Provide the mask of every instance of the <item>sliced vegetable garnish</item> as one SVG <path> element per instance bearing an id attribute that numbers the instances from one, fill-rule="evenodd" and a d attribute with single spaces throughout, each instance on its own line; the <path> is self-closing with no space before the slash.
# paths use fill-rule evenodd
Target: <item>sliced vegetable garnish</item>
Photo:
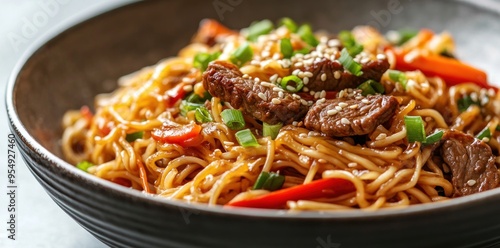
<path id="1" fill-rule="evenodd" d="M 186 91 L 184 90 L 184 86 L 186 86 L 182 83 L 179 83 L 174 87 L 168 90 L 167 91 L 165 94 L 165 103 L 167 107 L 171 107 L 173 106 L 180 100 L 185 97 Z"/>
<path id="2" fill-rule="evenodd" d="M 292 57 L 292 56 L 294 52 L 292 44 L 289 38 L 284 38 L 280 40 L 280 50 L 283 55 L 284 58 L 288 58 Z"/>
<path id="3" fill-rule="evenodd" d="M 405 73 L 402 72 L 397 70 L 388 70 L 389 78 L 394 81 L 400 83 L 402 83 L 401 84 L 405 90 L 408 80 Z"/>
<path id="4" fill-rule="evenodd" d="M 232 63 L 240 67 L 244 64 L 252 59 L 253 55 L 253 51 L 249 44 L 248 43 L 244 43 L 234 51 L 230 59 Z"/>
<path id="5" fill-rule="evenodd" d="M 295 21 L 294 22 L 291 18 L 285 17 L 286 18 L 282 18 L 279 22 L 279 26 L 285 26 L 289 31 L 293 33 L 297 32 L 298 28 L 298 27 Z"/>
<path id="6" fill-rule="evenodd" d="M 246 147 L 257 147 L 260 145 L 255 137 L 250 130 L 251 129 L 244 129 L 244 130 L 237 131 L 235 135 L 238 142 L 241 146 Z"/>
<path id="7" fill-rule="evenodd" d="M 254 191 L 256 189 L 263 189 L 271 191 L 274 191 L 280 189 L 284 183 L 285 179 L 285 177 L 276 173 L 272 172 L 268 172 L 262 171 L 258 178 L 256 182 L 253 187 Z"/>
<path id="8" fill-rule="evenodd" d="M 465 111 L 472 105 L 478 105 L 480 104 L 476 101 L 472 100 L 473 99 L 469 96 L 466 96 L 457 100 L 457 107 L 460 112 L 464 112 Z"/>
<path id="9" fill-rule="evenodd" d="M 362 90 L 361 94 L 364 96 L 371 95 L 379 94 L 383 94 L 385 91 L 385 89 L 383 85 L 373 80 L 368 80 L 357 87 Z"/>
<path id="10" fill-rule="evenodd" d="M 226 109 L 221 112 L 221 116 L 222 120 L 229 128 L 233 130 L 237 130 L 243 128 L 246 124 L 242 113 L 240 110 L 232 109 Z"/>
<path id="11" fill-rule="evenodd" d="M 279 190 L 250 199 L 230 202 L 225 206 L 236 207 L 261 208 L 272 209 L 277 209 L 284 208 L 289 200 L 290 201 L 304 200 L 322 198 L 326 197 L 331 198 L 354 192 L 356 189 L 351 181 L 339 178 L 326 178 L 324 179 L 316 180 L 309 183 Z"/>
<path id="12" fill-rule="evenodd" d="M 165 125 L 160 128 L 155 128 L 151 133 L 153 139 L 159 142 L 166 143 L 177 144 L 181 144 L 187 140 L 195 137 L 199 135 L 203 127 L 195 123 L 189 123 L 191 124 L 177 126 Z"/>
<path id="13" fill-rule="evenodd" d="M 277 136 L 278 135 L 280 130 L 283 125 L 284 124 L 280 123 L 273 125 L 269 124 L 264 122 L 263 125 L 263 136 L 268 136 L 272 138 L 274 140 Z"/>
<path id="14" fill-rule="evenodd" d="M 298 28 L 297 33 L 301 38 L 304 41 L 309 45 L 313 47 L 316 47 L 319 43 L 314 34 L 310 25 L 306 24 L 303 24 Z"/>
<path id="15" fill-rule="evenodd" d="M 215 52 L 211 54 L 210 53 L 206 53 L 200 52 L 195 55 L 193 62 L 194 67 L 195 67 L 201 70 L 202 72 L 206 70 L 207 69 L 210 62 L 215 60 L 222 54 L 219 52 Z"/>
<path id="16" fill-rule="evenodd" d="M 352 32 L 344 30 L 340 32 L 338 36 L 340 41 L 344 47 L 348 50 L 349 54 L 354 57 L 355 56 L 363 51 L 363 45 L 357 43 L 352 33 Z"/>
<path id="17" fill-rule="evenodd" d="M 82 161 L 80 162 L 75 166 L 79 169 L 83 171 L 88 172 L 88 169 L 93 166 L 95 165 L 88 161 Z"/>
<path id="18" fill-rule="evenodd" d="M 197 122 L 202 123 L 212 122 L 213 120 L 212 116 L 211 116 L 209 111 L 204 107 L 200 107 L 195 110 L 195 118 Z"/>
<path id="19" fill-rule="evenodd" d="M 389 39 L 392 44 L 400 46 L 402 45 L 417 35 L 419 32 L 418 30 L 410 29 L 403 29 L 396 31 L 392 31 L 388 32 L 387 38 Z"/>
<path id="20" fill-rule="evenodd" d="M 304 86 L 302 79 L 297 76 L 293 75 L 289 75 L 291 76 L 287 76 L 282 79 L 280 84 L 281 88 L 294 93 L 300 91 Z"/>
<path id="21" fill-rule="evenodd" d="M 248 29 L 248 40 L 255 42 L 261 34 L 262 35 L 267 34 L 271 32 L 274 28 L 274 27 L 273 23 L 269 20 L 266 19 L 261 21 L 251 24 L 249 28 Z"/>
<path id="22" fill-rule="evenodd" d="M 441 140 L 442 136 L 443 136 L 444 132 L 443 130 L 440 130 L 436 132 L 427 136 L 425 141 L 422 143 L 425 145 L 430 145 L 435 143 Z"/>
<path id="23" fill-rule="evenodd" d="M 183 116 L 187 116 L 187 113 L 191 111 L 195 110 L 205 105 L 202 103 L 196 103 L 190 102 L 186 100 L 182 100 L 180 106 L 179 105 L 180 110 L 180 114 Z"/>
<path id="24" fill-rule="evenodd" d="M 293 53 L 293 55 L 300 54 L 307 54 L 311 52 L 311 48 L 306 48 L 308 47 L 304 48 L 303 48 L 299 50 L 295 50 Z"/>
<path id="25" fill-rule="evenodd" d="M 490 139 L 491 137 L 491 132 L 489 128 L 489 126 L 486 126 L 480 133 L 476 135 L 476 138 L 480 140 L 484 139 L 485 138 Z"/>
<path id="26" fill-rule="evenodd" d="M 407 138 L 410 143 L 417 142 L 424 142 L 426 139 L 426 135 L 423 122 L 421 116 L 405 116 L 404 119 L 405 125 L 407 132 Z"/>
<path id="27" fill-rule="evenodd" d="M 211 94 L 207 91 L 205 91 L 203 97 L 195 93 L 192 93 L 188 96 L 187 96 L 185 100 L 192 103 L 204 103 L 212 98 Z"/>
<path id="28" fill-rule="evenodd" d="M 360 76 L 363 74 L 362 70 L 362 66 L 358 63 L 353 60 L 346 48 L 343 48 L 341 52 L 341 55 L 339 59 L 338 58 L 339 61 L 343 66 L 346 69 L 352 74 L 356 76 Z"/>
<path id="29" fill-rule="evenodd" d="M 125 139 L 129 142 L 132 142 L 143 137 L 144 133 L 143 131 L 138 131 L 136 132 L 127 134 Z"/>

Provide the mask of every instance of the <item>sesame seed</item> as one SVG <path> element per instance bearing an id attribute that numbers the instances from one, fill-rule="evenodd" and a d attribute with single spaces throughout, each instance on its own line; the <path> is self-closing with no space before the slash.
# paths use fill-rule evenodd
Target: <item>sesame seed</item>
<path id="1" fill-rule="evenodd" d="M 485 137 L 481 140 L 484 142 L 487 143 L 491 140 L 489 138 Z"/>
<path id="2" fill-rule="evenodd" d="M 298 124 L 298 122 L 297 121 L 293 121 L 292 124 L 293 126 L 297 126 Z"/>
<path id="3" fill-rule="evenodd" d="M 356 109 L 359 107 L 357 106 L 359 105 L 355 104 L 348 107 L 351 109 Z"/>
<path id="4" fill-rule="evenodd" d="M 304 72 L 301 71 L 296 75 L 300 78 L 304 78 Z"/>
<path id="5" fill-rule="evenodd" d="M 327 163 L 327 161 L 325 159 L 321 158 L 317 160 L 319 163 Z"/>
<path id="6" fill-rule="evenodd" d="M 320 97 L 318 98 L 325 98 L 326 96 L 326 91 L 324 90 L 322 90 L 320 94 Z"/>
<path id="7" fill-rule="evenodd" d="M 284 95 L 283 91 L 279 91 L 278 94 L 279 97 L 282 98 L 284 97 Z"/>
<path id="8" fill-rule="evenodd" d="M 382 140 L 386 138 L 387 138 L 387 134 L 383 133 L 380 133 L 375 139 L 375 140 L 379 141 L 377 140 Z"/>
<path id="9" fill-rule="evenodd" d="M 341 108 L 347 107 L 349 105 L 347 104 L 348 103 L 342 102 L 338 104 Z"/>
<path id="10" fill-rule="evenodd" d="M 322 103 L 326 102 L 326 99 L 324 98 L 322 98 L 317 101 L 318 103 Z"/>
<path id="11" fill-rule="evenodd" d="M 279 87 L 275 87 L 274 86 L 273 91 L 281 92 L 285 91 L 281 88 Z"/>
<path id="12" fill-rule="evenodd" d="M 307 106 L 308 104 L 309 103 L 305 100 L 303 99 L 299 100 L 301 101 L 301 104 Z"/>
<path id="13" fill-rule="evenodd" d="M 294 93 L 293 95 L 292 93 L 292 97 L 295 99 L 300 99 L 302 98 L 298 95 Z"/>
<path id="14" fill-rule="evenodd" d="M 493 97 L 495 96 L 495 92 L 494 89 L 491 88 L 487 90 L 489 91 L 487 92 L 488 94 L 488 96 Z"/>
<path id="15" fill-rule="evenodd" d="M 262 87 L 263 86 L 272 88 L 276 86 L 275 85 L 271 83 L 267 82 L 261 82 Z"/>
<path id="16" fill-rule="evenodd" d="M 335 71 L 334 74 L 334 78 L 336 79 L 340 79 L 341 75 L 341 72 L 339 71 Z"/>
<path id="17" fill-rule="evenodd" d="M 307 136 L 308 135 L 304 133 L 300 133 L 299 136 L 301 138 L 306 138 Z"/>
<path id="18" fill-rule="evenodd" d="M 474 186 L 476 184 L 476 180 L 471 179 L 467 181 L 467 185 L 472 186 Z"/>
<path id="19" fill-rule="evenodd" d="M 340 41 L 337 39 L 332 39 L 328 41 L 327 44 L 329 47 L 336 47 L 340 46 Z"/>
<path id="20" fill-rule="evenodd" d="M 261 56 L 265 58 L 265 57 L 269 57 L 271 55 L 269 51 L 269 49 L 264 50 L 261 54 Z"/>
<path id="21" fill-rule="evenodd" d="M 305 92 L 309 92 L 309 88 L 307 87 L 303 87 L 302 91 L 303 90 Z"/>
<path id="22" fill-rule="evenodd" d="M 365 64 L 369 62 L 371 60 L 369 58 L 365 57 L 366 58 L 362 58 L 360 62 L 363 64 Z"/>
<path id="23" fill-rule="evenodd" d="M 307 77 L 313 77 L 314 76 L 313 73 L 312 73 L 308 71 L 306 71 L 305 73 L 304 71 L 304 76 Z"/>
<path id="24" fill-rule="evenodd" d="M 304 85 L 307 85 L 309 82 L 309 77 L 304 77 L 303 80 Z"/>
<path id="25" fill-rule="evenodd" d="M 260 62 L 257 60 L 253 60 L 249 63 L 252 65 L 256 65 L 260 66 Z"/>
<path id="26" fill-rule="evenodd" d="M 303 65 L 303 63 L 302 62 L 298 62 L 293 65 L 296 67 L 302 67 Z"/>
<path id="27" fill-rule="evenodd" d="M 258 98 L 259 96 L 262 100 L 267 101 L 267 97 L 264 93 L 260 92 L 259 94 L 258 92 Z"/>
<path id="28" fill-rule="evenodd" d="M 425 116 L 425 121 L 428 122 L 432 121 L 432 117 L 428 116 L 426 118 Z"/>
<path id="29" fill-rule="evenodd" d="M 359 165 L 355 162 L 350 162 L 352 163 L 348 163 L 347 166 L 350 168 L 354 168 L 358 166 Z"/>
<path id="30" fill-rule="evenodd" d="M 297 76 L 299 74 L 300 70 L 301 69 L 297 69 L 293 71 L 292 74 L 293 75 Z"/>
<path id="31" fill-rule="evenodd" d="M 489 102 L 489 98 L 485 96 L 486 97 L 482 97 L 481 99 L 481 103 L 480 104 L 484 106 L 485 105 Z"/>
<path id="32" fill-rule="evenodd" d="M 278 77 L 276 83 L 280 84 L 282 80 L 282 78 L 280 77 Z"/>
<path id="33" fill-rule="evenodd" d="M 272 57 L 273 60 L 279 60 L 281 57 L 282 56 L 278 53 L 274 53 Z"/>
<path id="34" fill-rule="evenodd" d="M 338 97 L 341 98 L 343 98 L 345 94 L 345 91 L 343 90 L 342 89 L 339 93 Z"/>
<path id="35" fill-rule="evenodd" d="M 365 98 L 364 97 L 361 101 L 362 103 L 367 104 L 369 103 L 369 100 Z"/>
<path id="36" fill-rule="evenodd" d="M 326 81 L 327 77 L 326 73 L 324 73 L 321 75 L 321 79 L 323 82 Z"/>
<path id="37" fill-rule="evenodd" d="M 377 54 L 376 58 L 379 60 L 383 60 L 387 58 L 388 57 L 384 54 Z"/>
<path id="38" fill-rule="evenodd" d="M 275 83 L 278 77 L 278 74 L 274 74 L 274 75 L 270 77 L 270 81 L 273 83 Z"/>
<path id="39" fill-rule="evenodd" d="M 312 101 L 308 101 L 307 104 L 308 102 L 308 106 L 311 106 L 315 103 Z"/>
<path id="40" fill-rule="evenodd" d="M 342 111 L 342 107 L 338 106 L 335 106 L 335 109 L 338 111 Z"/>
<path id="41" fill-rule="evenodd" d="M 337 114 L 339 112 L 335 109 L 330 109 L 332 110 L 328 110 L 327 113 L 329 116 L 332 116 Z"/>
<path id="42" fill-rule="evenodd" d="M 342 118 L 341 121 L 342 124 L 350 124 L 351 122 L 346 118 Z"/>
<path id="43" fill-rule="evenodd" d="M 195 79 L 194 78 L 184 77 L 182 78 L 182 82 L 187 83 L 194 83 Z"/>
<path id="44" fill-rule="evenodd" d="M 241 77 L 243 78 L 247 79 L 245 78 L 249 78 L 251 77 L 247 74 L 245 74 Z"/>
<path id="45" fill-rule="evenodd" d="M 260 78 L 257 77 L 253 80 L 257 83 L 261 82 L 260 81 Z"/>
<path id="46" fill-rule="evenodd" d="M 478 94 L 476 92 L 472 92 L 470 95 L 471 100 L 474 101 L 478 101 Z"/>
<path id="47" fill-rule="evenodd" d="M 310 91 L 310 95 L 313 96 L 315 95 L 315 91 Z"/>
<path id="48" fill-rule="evenodd" d="M 193 86 L 191 85 L 185 85 L 184 87 L 183 85 L 183 89 L 185 92 L 189 92 L 193 90 Z"/>
<path id="49" fill-rule="evenodd" d="M 273 104 L 281 104 L 281 100 L 277 99 L 278 98 L 273 98 L 272 101 Z"/>
<path id="50" fill-rule="evenodd" d="M 289 85 L 287 85 L 286 88 L 288 91 L 296 91 L 296 88 Z"/>
<path id="51" fill-rule="evenodd" d="M 234 142 L 226 141 L 224 141 L 223 144 L 229 146 L 233 146 L 234 144 Z"/>
<path id="52" fill-rule="evenodd" d="M 322 92 L 316 92 L 314 96 L 315 100 L 316 99 L 322 98 L 320 97 L 321 93 Z"/>

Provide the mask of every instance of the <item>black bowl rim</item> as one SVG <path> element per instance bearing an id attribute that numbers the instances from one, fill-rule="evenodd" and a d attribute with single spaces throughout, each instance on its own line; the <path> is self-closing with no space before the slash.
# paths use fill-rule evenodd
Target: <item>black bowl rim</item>
<path id="1" fill-rule="evenodd" d="M 74 175 L 86 184 L 92 183 L 101 186 L 104 190 L 109 191 L 124 197 L 137 199 L 145 203 L 162 207 L 175 207 L 194 212 L 237 217 L 253 217 L 273 219 L 296 219 L 313 220 L 317 219 L 326 220 L 343 220 L 350 219 L 354 220 L 386 218 L 396 218 L 400 216 L 417 215 L 424 215 L 429 212 L 438 211 L 444 211 L 450 208 L 464 207 L 493 198 L 500 198 L 500 188 L 446 201 L 415 205 L 404 208 L 386 209 L 381 209 L 374 211 L 357 210 L 341 211 L 306 211 L 290 212 L 283 210 L 276 210 L 241 208 L 225 208 L 218 206 L 212 207 L 205 204 L 194 204 L 152 196 L 133 189 L 127 188 L 89 174 L 82 171 L 53 154 L 45 148 L 31 136 L 17 115 L 13 94 L 19 74 L 30 59 L 35 56 L 40 49 L 60 36 L 86 23 L 103 15 L 125 8 L 131 8 L 144 2 L 126 2 L 122 3 L 115 3 L 101 4 L 81 14 L 76 15 L 53 27 L 36 39 L 25 51 L 17 62 L 10 75 L 6 86 L 5 101 L 7 113 L 10 123 L 10 127 L 25 144 L 38 156 L 47 160 L 50 164 Z M 456 4 L 464 4 L 497 14 L 500 14 L 500 9 L 492 8 L 470 0 L 458 0 Z"/>

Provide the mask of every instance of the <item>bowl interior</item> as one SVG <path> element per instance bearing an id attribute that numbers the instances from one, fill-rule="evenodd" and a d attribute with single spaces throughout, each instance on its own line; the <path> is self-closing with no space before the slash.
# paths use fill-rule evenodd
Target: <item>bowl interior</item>
<path id="1" fill-rule="evenodd" d="M 29 135 L 45 149 L 59 158 L 63 158 L 59 145 L 61 134 L 61 119 L 66 110 L 79 108 L 83 105 L 92 105 L 94 96 L 99 93 L 109 92 L 116 88 L 116 79 L 168 56 L 175 55 L 177 51 L 188 43 L 195 32 L 201 19 L 206 18 L 214 18 L 235 29 L 248 26 L 252 21 L 267 18 L 275 21 L 286 15 L 300 22 L 308 22 L 318 29 L 335 32 L 362 24 L 367 24 L 375 26 L 384 32 L 392 29 L 428 27 L 437 31 L 449 30 L 456 39 L 459 56 L 487 71 L 494 82 L 500 75 L 493 67 L 500 62 L 499 50 L 493 46 L 500 43 L 500 19 L 498 13 L 462 2 L 440 1 L 362 1 L 316 1 L 314 5 L 306 4 L 302 1 L 273 2 L 264 0 L 257 1 L 213 1 L 156 1 L 135 3 L 89 20 L 71 28 L 47 42 L 38 49 L 32 49 L 33 54 L 20 69 L 13 81 L 13 88 L 6 94 L 11 94 L 12 104 L 15 113 L 8 112 L 12 118 L 18 118 L 22 126 L 18 127 L 26 130 Z"/>

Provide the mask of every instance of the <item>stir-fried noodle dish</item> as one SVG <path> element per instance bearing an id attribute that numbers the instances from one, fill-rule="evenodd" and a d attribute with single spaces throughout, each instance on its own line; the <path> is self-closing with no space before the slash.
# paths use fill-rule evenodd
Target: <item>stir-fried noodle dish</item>
<path id="1" fill-rule="evenodd" d="M 398 208 L 415 204 L 443 201 L 493 189 L 499 185 L 500 115 L 500 94 L 488 82 L 486 73 L 456 58 L 453 38 L 446 32 L 438 33 L 427 29 L 394 31 L 383 34 L 371 27 L 361 26 L 334 33 L 313 30 L 309 24 L 298 24 L 289 17 L 276 22 L 266 20 L 258 21 L 241 30 L 232 30 L 213 20 L 202 21 L 190 44 L 171 57 L 119 79 L 117 89 L 112 93 L 96 95 L 92 109 L 86 106 L 66 113 L 63 119 L 62 149 L 67 160 L 90 174 L 157 197 L 213 206 L 300 210 L 326 210 Z"/>

